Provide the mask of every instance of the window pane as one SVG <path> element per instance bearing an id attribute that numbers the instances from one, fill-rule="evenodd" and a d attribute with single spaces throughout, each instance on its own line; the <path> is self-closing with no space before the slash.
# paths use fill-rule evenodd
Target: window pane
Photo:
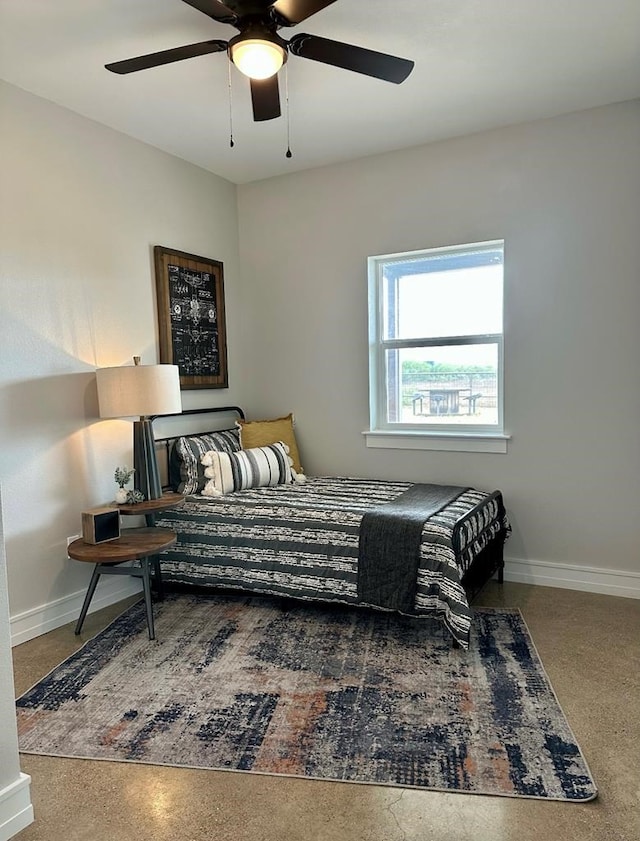
<path id="1" fill-rule="evenodd" d="M 499 349 L 497 343 L 469 345 L 387 350 L 386 355 L 387 385 L 387 421 L 391 423 L 477 425 L 498 425 L 498 399 L 497 392 Z"/>
<path id="2" fill-rule="evenodd" d="M 442 261 L 432 263 L 433 258 L 429 257 L 414 261 L 386 266 L 383 278 L 383 329 L 385 339 L 409 339 L 502 333 L 502 291 L 503 269 L 500 252 L 491 252 L 500 255 L 500 262 L 486 265 L 440 268 Z"/>

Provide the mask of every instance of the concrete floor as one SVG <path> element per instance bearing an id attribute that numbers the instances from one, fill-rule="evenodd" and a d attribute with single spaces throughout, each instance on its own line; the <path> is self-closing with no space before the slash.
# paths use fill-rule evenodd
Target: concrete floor
<path id="1" fill-rule="evenodd" d="M 292 841 L 487 841 L 635 841 L 640 838 L 640 601 L 557 589 L 507 583 L 502 588 L 492 581 L 476 603 L 494 606 L 520 607 L 557 695 L 599 787 L 599 798 L 587 805 L 461 794 L 445 794 L 396 788 L 263 776 L 249 773 L 202 771 L 122 763 L 21 756 L 22 771 L 31 775 L 36 822 L 15 837 L 20 841 Z M 72 623 L 14 649 L 16 693 L 22 693 L 123 610 L 126 602 L 88 616 L 81 638 L 74 637 Z"/>

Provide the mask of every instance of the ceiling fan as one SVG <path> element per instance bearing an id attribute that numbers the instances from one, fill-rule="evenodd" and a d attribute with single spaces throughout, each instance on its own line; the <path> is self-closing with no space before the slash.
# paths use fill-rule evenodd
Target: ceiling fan
<path id="1" fill-rule="evenodd" d="M 229 58 L 238 69 L 250 78 L 250 84 L 254 121 L 273 120 L 281 115 L 279 90 L 277 72 L 287 60 L 288 53 L 398 84 L 405 80 L 415 66 L 413 61 L 313 35 L 300 33 L 286 41 L 278 35 L 278 29 L 295 26 L 330 5 L 337 0 L 224 0 L 182 0 L 218 22 L 230 24 L 240 32 L 228 41 L 216 39 L 183 46 L 108 64 L 105 68 L 117 74 L 125 74 L 206 54 L 226 51 Z"/>

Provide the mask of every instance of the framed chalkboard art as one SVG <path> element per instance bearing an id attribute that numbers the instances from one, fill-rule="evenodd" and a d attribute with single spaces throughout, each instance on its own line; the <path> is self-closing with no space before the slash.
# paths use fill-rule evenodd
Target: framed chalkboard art
<path id="1" fill-rule="evenodd" d="M 154 249 L 159 329 L 160 362 L 178 365 L 181 389 L 212 388 L 226 388 L 228 384 L 223 276 L 223 264 L 218 261 L 155 245 Z"/>

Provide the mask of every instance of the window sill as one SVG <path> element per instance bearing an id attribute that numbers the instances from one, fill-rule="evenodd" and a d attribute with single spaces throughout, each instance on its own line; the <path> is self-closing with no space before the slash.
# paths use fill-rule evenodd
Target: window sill
<path id="1" fill-rule="evenodd" d="M 479 433 L 464 434 L 431 432 L 415 432 L 404 430 L 366 430 L 362 433 L 366 439 L 366 446 L 371 448 L 468 452 L 497 453 L 506 453 L 508 442 L 511 436 L 505 434 Z"/>

